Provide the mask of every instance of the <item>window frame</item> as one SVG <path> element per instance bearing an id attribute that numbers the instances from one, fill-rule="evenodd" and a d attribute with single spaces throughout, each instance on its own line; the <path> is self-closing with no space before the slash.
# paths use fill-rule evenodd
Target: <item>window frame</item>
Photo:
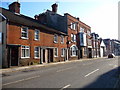
<path id="1" fill-rule="evenodd" d="M 54 57 L 58 57 L 58 52 L 58 48 L 54 48 Z M 56 52 L 57 55 L 55 55 Z M 57 51 L 55 51 L 56 49 Z"/>
<path id="2" fill-rule="evenodd" d="M 35 29 L 34 34 L 34 40 L 39 41 L 40 39 L 40 31 L 37 29 Z M 38 30 L 38 39 L 36 39 L 36 34 L 35 34 Z"/>
<path id="3" fill-rule="evenodd" d="M 21 46 L 21 58 L 30 58 L 30 46 L 25 46 L 25 45 L 23 45 Z M 24 52 L 25 55 L 24 55 L 25 57 L 23 57 L 23 52 L 22 53 L 23 49 L 26 51 Z M 28 56 L 27 56 L 27 53 L 26 50 L 28 50 L 29 52 L 28 52 Z M 24 48 L 23 48 L 24 47 Z"/>
<path id="4" fill-rule="evenodd" d="M 23 26 L 22 28 L 21 26 L 21 38 L 24 39 L 28 39 L 28 27 Z M 25 34 L 26 33 L 27 34 L 26 37 L 23 37 L 22 34 L 24 33 Z M 26 28 L 26 32 L 23 32 L 23 29 L 24 28 Z"/>
<path id="5" fill-rule="evenodd" d="M 65 36 L 61 35 L 61 44 L 65 43 L 64 42 L 64 37 Z"/>
<path id="6" fill-rule="evenodd" d="M 54 43 L 58 43 L 58 35 L 56 33 L 54 36 Z M 57 39 L 56 40 L 56 38 L 57 38 Z"/>
<path id="7" fill-rule="evenodd" d="M 36 46 L 35 45 L 34 50 L 34 58 L 36 59 L 40 59 L 40 47 Z M 37 57 L 35 56 L 36 54 L 35 48 L 38 48 L 38 53 L 39 57 Z"/>
<path id="8" fill-rule="evenodd" d="M 65 55 L 65 49 L 63 48 L 61 48 L 61 57 L 64 57 Z"/>

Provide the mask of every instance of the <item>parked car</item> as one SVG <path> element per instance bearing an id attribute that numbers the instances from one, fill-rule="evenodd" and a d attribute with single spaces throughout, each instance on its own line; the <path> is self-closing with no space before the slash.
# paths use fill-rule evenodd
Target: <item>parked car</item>
<path id="1" fill-rule="evenodd" d="M 108 58 L 115 58 L 115 55 L 113 53 L 109 53 L 111 54 L 108 54 Z"/>

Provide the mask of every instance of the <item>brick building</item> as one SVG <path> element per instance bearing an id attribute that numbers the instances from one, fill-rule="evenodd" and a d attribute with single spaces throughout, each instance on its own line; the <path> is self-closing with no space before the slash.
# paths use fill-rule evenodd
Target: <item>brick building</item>
<path id="1" fill-rule="evenodd" d="M 4 27 L 2 27 L 2 31 L 6 33 L 3 33 L 5 44 L 2 44 L 2 47 L 4 47 L 4 51 L 2 57 L 3 63 L 3 67 L 18 66 L 30 65 L 38 63 L 47 63 L 54 62 L 63 61 L 67 60 L 67 43 L 66 45 L 67 39 L 67 34 L 58 30 L 52 28 L 45 25 L 40 24 L 38 20 L 34 19 L 24 15 L 20 14 L 20 3 L 16 2 L 13 2 L 13 3 L 9 5 L 9 9 L 0 8 L 1 17 L 6 17 L 4 21 L 6 21 L 6 23 L 5 23 L 2 21 L 0 21 L 0 23 L 4 23 Z"/>
<path id="2" fill-rule="evenodd" d="M 41 23 L 51 27 L 68 34 L 67 42 L 68 54 L 68 59 L 71 60 L 83 58 L 92 57 L 92 53 L 91 38 L 90 33 L 91 35 L 91 27 L 80 21 L 78 18 L 74 17 L 71 15 L 67 13 L 63 14 L 65 15 L 63 16 L 57 13 L 57 9 L 58 5 L 56 3 L 52 5 L 52 11 L 48 10 L 45 12 L 41 14 L 37 15 L 34 16 L 41 22 Z M 84 41 L 83 43 L 81 42 Z"/>

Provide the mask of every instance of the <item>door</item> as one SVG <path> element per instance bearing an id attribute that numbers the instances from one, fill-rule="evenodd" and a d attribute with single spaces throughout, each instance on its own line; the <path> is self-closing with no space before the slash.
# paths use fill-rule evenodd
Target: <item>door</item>
<path id="1" fill-rule="evenodd" d="M 11 66 L 18 66 L 18 47 L 14 47 L 10 48 L 10 58 Z"/>
<path id="2" fill-rule="evenodd" d="M 51 62 L 53 62 L 53 49 L 48 49 L 48 60 L 49 64 Z"/>

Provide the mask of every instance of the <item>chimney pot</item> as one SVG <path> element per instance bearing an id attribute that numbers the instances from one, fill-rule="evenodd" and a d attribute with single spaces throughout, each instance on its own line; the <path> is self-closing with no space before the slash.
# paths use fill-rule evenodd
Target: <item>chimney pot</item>
<path id="1" fill-rule="evenodd" d="M 57 11 L 58 3 L 57 5 L 56 3 L 52 5 L 52 12 L 56 13 Z"/>

